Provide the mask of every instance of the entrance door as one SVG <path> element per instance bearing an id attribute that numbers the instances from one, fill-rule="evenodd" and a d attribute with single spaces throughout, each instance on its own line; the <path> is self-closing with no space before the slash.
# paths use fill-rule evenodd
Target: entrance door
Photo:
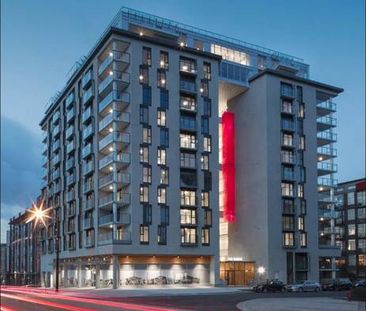
<path id="1" fill-rule="evenodd" d="M 225 278 L 227 285 L 236 285 L 235 278 L 235 270 L 227 270 L 225 273 Z"/>

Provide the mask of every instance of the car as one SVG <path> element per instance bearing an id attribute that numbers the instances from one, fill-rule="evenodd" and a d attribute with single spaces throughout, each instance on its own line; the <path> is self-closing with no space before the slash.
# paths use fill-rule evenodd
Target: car
<path id="1" fill-rule="evenodd" d="M 286 288 L 282 281 L 278 280 L 267 280 L 266 282 L 260 283 L 257 285 L 253 287 L 253 291 L 258 292 L 256 293 L 263 292 L 285 292 L 286 290 Z"/>
<path id="2" fill-rule="evenodd" d="M 322 289 L 325 291 L 332 291 L 339 290 L 337 291 L 344 290 L 350 290 L 352 287 L 353 286 L 351 281 L 349 279 L 345 278 L 339 278 L 341 279 L 336 279 L 327 284 L 323 284 Z"/>
<path id="3" fill-rule="evenodd" d="M 304 281 L 293 284 L 287 286 L 287 290 L 290 292 L 298 292 L 313 291 L 317 292 L 321 290 L 321 286 L 318 282 L 312 281 Z"/>
<path id="4" fill-rule="evenodd" d="M 360 280 L 355 283 L 355 287 L 366 287 L 366 280 L 364 279 L 362 280 Z"/>

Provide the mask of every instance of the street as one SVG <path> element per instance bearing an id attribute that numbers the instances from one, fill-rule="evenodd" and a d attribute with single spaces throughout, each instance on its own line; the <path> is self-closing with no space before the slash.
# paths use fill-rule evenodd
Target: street
<path id="1" fill-rule="evenodd" d="M 107 297 L 101 293 L 98 297 L 98 292 L 91 298 L 81 291 L 71 294 L 67 290 L 56 293 L 52 290 L 20 287 L 7 287 L 1 289 L 1 311 L 8 311 L 22 310 L 31 311 L 59 310 L 82 311 L 92 310 L 155 311 L 178 311 L 183 310 L 218 311 L 228 311 L 239 310 L 236 306 L 238 303 L 249 300 L 261 298 L 277 298 L 302 297 L 305 299 L 308 297 L 328 297 L 345 300 L 346 292 L 293 293 L 267 293 L 269 294 L 256 293 L 246 290 L 240 290 L 233 292 L 217 294 L 202 294 L 140 297 Z"/>

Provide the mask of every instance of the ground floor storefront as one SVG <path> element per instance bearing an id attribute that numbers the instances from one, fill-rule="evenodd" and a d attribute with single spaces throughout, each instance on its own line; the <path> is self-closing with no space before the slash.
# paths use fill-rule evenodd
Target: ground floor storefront
<path id="1" fill-rule="evenodd" d="M 255 269 L 255 262 L 237 261 L 220 261 L 220 279 L 225 281 L 226 285 L 233 286 L 247 286 L 254 280 L 256 276 Z"/>
<path id="2" fill-rule="evenodd" d="M 86 257 L 67 259 L 60 259 L 59 279 L 61 287 L 78 287 L 115 288 L 127 286 L 174 285 L 192 284 L 203 285 L 209 285 L 213 267 L 211 262 L 212 258 L 208 256 L 120 256 L 115 255 L 111 256 Z M 42 271 L 42 284 L 47 287 L 53 287 L 55 283 L 55 271 L 50 272 Z"/>

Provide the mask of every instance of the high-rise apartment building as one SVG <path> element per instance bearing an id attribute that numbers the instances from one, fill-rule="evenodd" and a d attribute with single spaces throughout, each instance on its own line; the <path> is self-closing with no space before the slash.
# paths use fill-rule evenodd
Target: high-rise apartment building
<path id="1" fill-rule="evenodd" d="M 366 277 L 366 179 L 359 179 L 350 181 L 339 183 L 335 191 L 336 207 L 336 212 L 338 215 L 336 222 L 336 242 L 342 251 L 342 256 L 338 261 L 338 275 L 341 277 L 348 277 L 362 279 Z"/>
<path id="2" fill-rule="evenodd" d="M 309 66 L 300 59 L 265 48 L 127 8 L 122 8 L 94 47 L 78 66 L 64 88 L 51 102 L 41 123 L 44 134 L 44 174 L 42 192 L 54 214 L 43 239 L 42 280 L 45 285 L 54 283 L 55 251 L 59 249 L 61 261 L 61 284 L 65 286 L 123 286 L 133 284 L 218 284 L 220 278 L 228 284 L 246 284 L 255 277 L 257 267 L 264 266 L 265 277 L 277 277 L 287 281 L 308 278 L 318 279 L 318 177 L 323 175 L 318 169 L 317 161 L 332 161 L 332 155 L 319 159 L 323 145 L 333 143 L 333 119 L 326 116 L 334 111 L 332 100 L 342 89 L 309 80 Z"/>

